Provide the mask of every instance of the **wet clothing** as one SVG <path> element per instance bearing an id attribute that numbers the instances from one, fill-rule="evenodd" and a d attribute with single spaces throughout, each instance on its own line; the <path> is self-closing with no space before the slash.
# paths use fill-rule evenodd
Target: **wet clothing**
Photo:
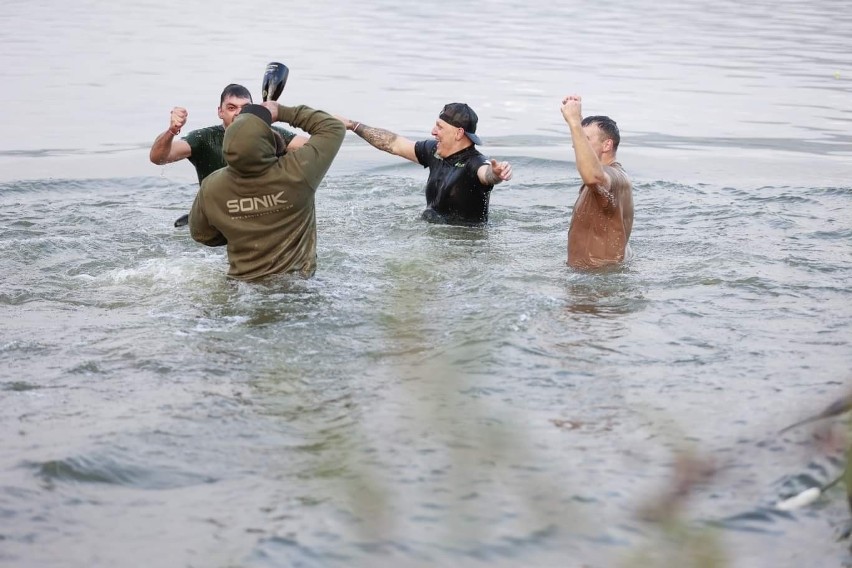
<path id="1" fill-rule="evenodd" d="M 279 106 L 278 119 L 310 133 L 310 140 L 303 146 L 277 158 L 272 130 L 263 120 L 251 114 L 239 115 L 225 132 L 223 146 L 227 167 L 217 170 L 205 178 L 192 206 L 189 218 L 190 233 L 195 240 L 209 246 L 226 245 L 230 264 L 228 276 L 243 280 L 250 280 L 281 272 L 298 272 L 307 277 L 312 275 L 316 268 L 316 242 L 315 193 L 342 144 L 345 132 L 343 124 L 330 114 L 303 106 Z"/>
<path id="2" fill-rule="evenodd" d="M 478 224 L 487 222 L 490 196 L 493 185 L 482 185 L 476 171 L 483 165 L 488 164 L 489 160 L 472 145 L 445 158 L 436 156 L 437 140 L 424 140 L 415 143 L 415 154 L 420 164 L 429 168 L 429 175 L 425 189 L 427 208 L 422 217 L 426 221 L 450 223 Z"/>
<path id="3" fill-rule="evenodd" d="M 225 131 L 224 125 L 220 125 L 203 128 L 191 131 L 184 138 L 191 148 L 191 154 L 187 159 L 194 165 L 200 184 L 205 178 L 216 170 L 226 166 L 222 150 Z M 296 134 L 281 127 L 273 126 L 282 136 L 286 146 L 295 138 Z"/>
<path id="4" fill-rule="evenodd" d="M 598 268 L 622 262 L 630 251 L 628 242 L 632 229 L 634 213 L 631 182 L 620 163 L 614 162 L 607 166 L 603 166 L 610 179 L 610 185 L 601 193 L 585 185 L 581 187 L 579 195 L 574 205 L 568 236 L 568 265 L 574 268 L 585 269 Z"/>

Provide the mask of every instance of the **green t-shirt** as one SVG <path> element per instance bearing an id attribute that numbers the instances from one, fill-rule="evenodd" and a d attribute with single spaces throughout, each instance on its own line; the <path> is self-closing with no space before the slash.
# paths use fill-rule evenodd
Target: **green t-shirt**
<path id="1" fill-rule="evenodd" d="M 215 171 L 227 165 L 223 155 L 223 144 L 225 128 L 222 124 L 190 131 L 184 138 L 191 148 L 191 154 L 188 159 L 194 166 L 198 176 L 199 184 L 209 175 Z M 283 138 L 286 146 L 295 138 L 296 134 L 278 126 L 271 127 L 278 132 Z"/>

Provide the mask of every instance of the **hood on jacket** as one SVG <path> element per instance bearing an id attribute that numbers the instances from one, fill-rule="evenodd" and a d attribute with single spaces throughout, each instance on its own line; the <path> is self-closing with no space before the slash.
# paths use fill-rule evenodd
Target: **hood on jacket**
<path id="1" fill-rule="evenodd" d="M 259 117 L 251 114 L 237 116 L 232 124 L 226 129 L 223 144 L 223 154 L 228 165 L 241 174 L 252 177 L 260 175 L 268 169 L 277 161 L 276 152 L 276 147 L 272 129 Z"/>

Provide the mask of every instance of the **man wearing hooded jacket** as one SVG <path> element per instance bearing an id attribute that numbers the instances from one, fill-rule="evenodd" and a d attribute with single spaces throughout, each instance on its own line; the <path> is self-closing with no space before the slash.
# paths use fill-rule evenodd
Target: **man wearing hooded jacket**
<path id="1" fill-rule="evenodd" d="M 316 241 L 315 192 L 337 154 L 345 134 L 345 128 L 339 120 L 330 114 L 303 106 L 290 107 L 267 101 L 262 105 L 246 105 L 225 133 L 223 152 L 228 165 L 205 178 L 192 206 L 189 217 L 190 232 L 193 239 L 208 246 L 226 246 L 230 265 L 228 276 L 242 280 L 254 280 L 274 273 L 297 272 L 306 277 L 312 276 L 316 268 Z M 278 157 L 271 127 L 273 116 L 276 120 L 285 122 L 311 134 L 304 146 Z"/>

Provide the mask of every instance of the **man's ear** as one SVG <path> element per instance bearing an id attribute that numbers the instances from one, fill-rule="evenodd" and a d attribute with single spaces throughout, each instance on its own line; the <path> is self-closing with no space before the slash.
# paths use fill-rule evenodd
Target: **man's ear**
<path id="1" fill-rule="evenodd" d="M 606 139 L 603 144 L 603 150 L 606 152 L 610 152 L 610 154 L 613 150 L 614 145 L 614 141 L 611 139 Z"/>
<path id="2" fill-rule="evenodd" d="M 224 118 L 222 108 L 220 105 L 218 108 L 217 106 L 217 114 L 219 118 L 223 120 Z"/>

